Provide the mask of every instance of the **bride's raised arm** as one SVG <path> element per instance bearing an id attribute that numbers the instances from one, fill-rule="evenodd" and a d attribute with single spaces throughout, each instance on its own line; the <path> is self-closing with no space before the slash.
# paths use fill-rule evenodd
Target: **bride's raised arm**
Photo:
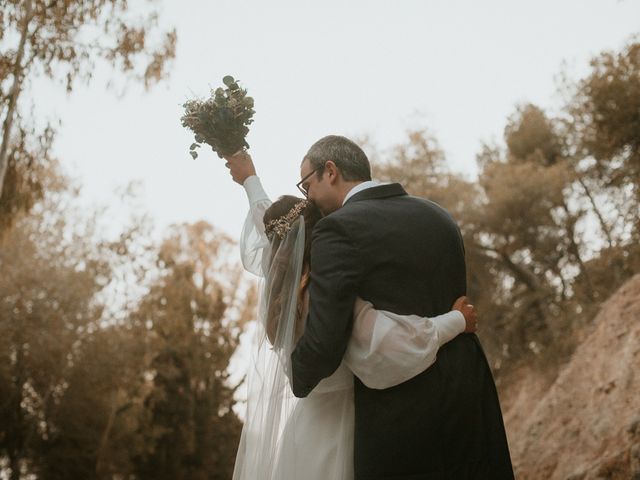
<path id="1" fill-rule="evenodd" d="M 248 271 L 256 275 L 263 276 L 262 265 L 262 254 L 265 247 L 270 244 L 266 236 L 263 219 L 266 210 L 271 206 L 272 202 L 266 193 L 259 179 L 255 174 L 246 178 L 243 183 L 243 186 L 247 195 L 249 204 L 249 210 L 245 220 L 240 240 L 240 248 L 241 258 L 244 268 Z"/>
<path id="2" fill-rule="evenodd" d="M 344 357 L 345 363 L 356 376 L 369 388 L 380 389 L 390 388 L 408 380 L 425 370 L 435 362 L 438 349 L 443 345 L 465 331 L 467 322 L 461 311 L 453 310 L 445 314 L 430 318 L 413 315 L 400 315 L 390 312 L 375 309 L 371 303 L 358 298 L 354 307 L 354 323 L 351 338 Z"/>

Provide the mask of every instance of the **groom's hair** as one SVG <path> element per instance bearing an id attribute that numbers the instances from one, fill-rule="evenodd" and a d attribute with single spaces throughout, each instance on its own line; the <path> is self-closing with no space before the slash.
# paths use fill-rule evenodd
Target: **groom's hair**
<path id="1" fill-rule="evenodd" d="M 305 156 L 303 161 L 308 160 L 313 170 L 318 169 L 317 175 L 321 176 L 326 162 L 330 160 L 335 163 L 342 176 L 345 181 L 366 181 L 371 180 L 371 170 L 368 158 L 364 152 L 357 144 L 345 137 L 336 135 L 330 135 L 322 138 L 313 144 Z"/>

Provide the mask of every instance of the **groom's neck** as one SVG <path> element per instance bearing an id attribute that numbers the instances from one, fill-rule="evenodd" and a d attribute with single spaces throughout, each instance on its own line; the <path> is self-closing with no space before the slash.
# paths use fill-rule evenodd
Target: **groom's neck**
<path id="1" fill-rule="evenodd" d="M 358 180 L 359 181 L 355 181 L 343 182 L 341 186 L 340 195 L 340 204 L 341 206 L 344 201 L 344 200 L 348 194 L 353 188 L 362 183 L 364 183 L 364 181 Z"/>

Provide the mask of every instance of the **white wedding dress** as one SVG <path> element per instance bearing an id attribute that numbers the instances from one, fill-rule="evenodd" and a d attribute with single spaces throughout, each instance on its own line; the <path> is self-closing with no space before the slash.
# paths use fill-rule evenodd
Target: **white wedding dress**
<path id="1" fill-rule="evenodd" d="M 367 387 L 381 389 L 400 384 L 426 369 L 435 362 L 438 348 L 465 330 L 465 320 L 460 312 L 455 311 L 433 318 L 406 316 L 375 310 L 369 302 L 358 299 L 354 308 L 354 325 L 351 339 L 341 365 L 331 376 L 322 380 L 305 399 L 295 398 L 285 379 L 279 388 L 253 395 L 251 385 L 248 392 L 247 416 L 238 451 L 233 480 L 353 480 L 354 405 L 353 392 L 354 373 Z M 267 243 L 262 220 L 265 210 L 272 204 L 256 176 L 247 179 L 244 185 L 249 199 L 250 208 L 241 240 L 241 253 L 246 270 L 257 273 L 260 260 L 257 246 Z M 265 361 L 261 355 L 254 360 L 256 382 L 264 382 L 269 375 L 261 367 Z M 270 403 L 270 408 L 263 408 L 261 403 Z"/>

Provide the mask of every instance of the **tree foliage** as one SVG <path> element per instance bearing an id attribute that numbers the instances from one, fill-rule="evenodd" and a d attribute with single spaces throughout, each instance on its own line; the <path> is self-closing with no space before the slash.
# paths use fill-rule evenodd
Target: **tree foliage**
<path id="1" fill-rule="evenodd" d="M 6 233 L 0 252 L 0 418 L 0 458 L 6 459 L 13 480 L 29 474 L 48 479 L 96 479 L 120 477 L 147 479 L 178 478 L 215 479 L 230 478 L 241 426 L 232 408 L 234 388 L 229 381 L 227 368 L 243 323 L 251 313 L 251 305 L 242 308 L 239 268 L 227 262 L 231 242 L 205 222 L 175 227 L 165 241 L 151 248 L 156 260 L 133 281 L 146 282 L 147 292 L 134 303 L 122 302 L 124 310 L 111 315 L 108 303 L 114 297 L 106 292 L 118 277 L 118 269 L 130 267 L 150 233 L 133 226 L 114 240 L 102 239 L 97 215 L 86 215 L 74 207 L 75 192 L 62 176 L 45 182 L 46 195 Z"/>
<path id="2" fill-rule="evenodd" d="M 632 186 L 636 192 L 636 196 L 640 198 L 640 119 L 638 113 L 640 109 L 640 43 L 632 42 L 618 52 L 605 52 L 591 60 L 591 73 L 576 85 L 574 99 L 568 107 L 573 119 L 572 125 L 576 137 L 577 149 L 580 155 L 594 157 L 596 170 L 605 177 L 608 185 L 619 186 L 625 184 Z"/>
<path id="3" fill-rule="evenodd" d="M 590 73 L 584 78 L 568 85 L 571 94 L 565 107 L 557 116 L 550 116 L 539 106 L 521 103 L 507 119 L 502 144 L 483 145 L 477 157 L 478 179 L 448 170 L 445 157 L 435 137 L 426 130 L 409 132 L 407 140 L 390 151 L 386 161 L 374 172 L 380 180 L 401 182 L 410 193 L 431 199 L 447 208 L 458 221 L 465 241 L 468 270 L 468 293 L 481 313 L 481 337 L 497 374 L 520 362 L 567 355 L 575 346 L 575 336 L 568 333 L 587 324 L 600 303 L 627 278 L 640 270 L 639 228 L 640 208 L 637 169 L 640 133 L 637 126 L 640 97 L 639 46 L 632 42 L 619 53 L 606 52 L 593 59 Z"/>
<path id="4" fill-rule="evenodd" d="M 2 127 L 0 134 L 0 196 L 3 221 L 0 228 L 6 227 L 18 211 L 27 211 L 39 194 L 38 181 L 34 182 L 31 170 L 46 167 L 46 161 L 41 165 L 34 164 L 34 159 L 46 158 L 47 148 L 45 144 L 35 157 L 23 151 L 25 145 L 43 143 L 39 138 L 49 139 L 52 134 L 51 126 L 41 133 L 36 132 L 36 122 L 27 122 L 29 105 L 24 96 L 36 78 L 48 78 L 55 82 L 62 82 L 70 94 L 78 80 L 90 81 L 98 62 L 102 60 L 132 79 L 143 82 L 147 88 L 166 76 L 168 63 L 175 55 L 176 31 L 158 32 L 158 18 L 153 8 L 146 8 L 143 18 L 133 14 L 130 2 L 115 0 L 98 0 L 87 2 L 68 0 L 0 0 L 0 120 Z M 14 184 L 23 187 L 15 190 Z M 33 191 L 27 188 L 32 183 Z"/>
<path id="5" fill-rule="evenodd" d="M 141 479 L 222 479 L 231 477 L 241 425 L 232 408 L 234 390 L 229 387 L 227 367 L 238 343 L 238 320 L 224 315 L 237 292 L 238 271 L 228 271 L 224 278 L 232 282 L 226 286 L 216 279 L 222 268 L 220 262 L 230 244 L 229 240 L 215 233 L 209 224 L 202 222 L 177 228 L 162 244 L 157 260 L 163 272 L 132 316 L 141 338 L 145 338 L 149 368 L 153 373 L 153 381 L 145 405 L 152 427 L 144 430 L 147 441 L 154 446 L 148 453 L 137 458 L 137 471 Z"/>

